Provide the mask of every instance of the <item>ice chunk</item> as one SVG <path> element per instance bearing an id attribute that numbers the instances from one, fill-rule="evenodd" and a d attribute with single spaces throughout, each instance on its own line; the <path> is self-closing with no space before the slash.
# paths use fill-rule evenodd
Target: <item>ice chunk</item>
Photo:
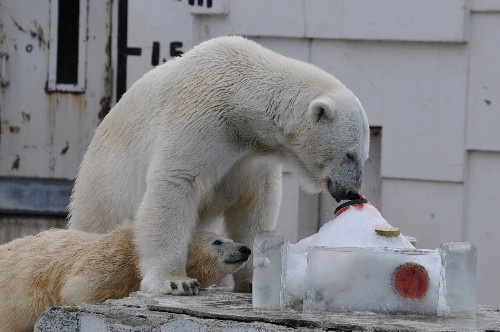
<path id="1" fill-rule="evenodd" d="M 438 250 L 393 249 L 383 248 L 337 248 L 311 247 L 308 254 L 307 285 L 307 294 L 304 303 L 304 311 L 369 311 L 390 313 L 395 312 L 430 314 L 436 315 L 438 307 L 438 298 L 440 283 L 441 260 Z"/>
<path id="2" fill-rule="evenodd" d="M 397 248 L 407 248 L 414 249 L 413 245 L 409 242 L 407 238 L 401 234 L 395 237 L 387 237 L 378 235 L 375 230 L 381 228 L 386 229 L 392 227 L 382 216 L 376 207 L 370 204 L 360 205 L 350 206 L 334 219 L 325 225 L 315 234 L 298 242 L 297 244 L 289 244 L 284 271 L 283 299 L 285 308 L 286 307 L 298 310 L 302 307 L 302 301 L 305 297 L 306 285 L 307 250 L 312 246 L 339 247 L 364 247 Z"/>
<path id="3" fill-rule="evenodd" d="M 442 301 L 440 304 L 440 315 L 452 316 L 463 318 L 471 318 L 475 317 L 477 304 L 476 293 L 476 247 L 468 242 L 460 243 L 452 242 L 450 243 L 443 243 L 440 248 L 440 252 L 442 261 L 442 275 L 441 275 L 443 287 L 442 292 Z"/>
<path id="4" fill-rule="evenodd" d="M 342 213 L 321 228 L 319 232 L 295 244 L 288 244 L 283 236 L 271 233 L 261 234 L 256 237 L 254 247 L 253 306 L 257 309 L 275 309 L 286 308 L 309 311 L 371 311 L 389 313 L 396 312 L 415 313 L 468 318 L 476 316 L 476 248 L 468 243 L 446 243 L 436 250 L 418 250 L 383 218 L 378 210 L 369 203 L 352 205 L 344 209 Z"/>
<path id="5" fill-rule="evenodd" d="M 252 292 L 252 298 L 253 308 L 258 309 L 280 309 L 280 302 L 282 278 L 282 264 L 283 250 L 285 243 L 285 239 L 283 235 L 277 235 L 272 232 L 265 232 L 257 235 L 254 240 L 253 249 L 253 269 Z"/>
<path id="6" fill-rule="evenodd" d="M 284 263 L 282 291 L 282 296 L 283 306 L 286 308 L 290 308 L 296 310 L 302 310 L 302 302 L 304 298 L 306 290 L 306 283 L 307 253 L 306 251 L 291 251 L 290 244 L 285 252 L 286 261 L 285 259 Z"/>

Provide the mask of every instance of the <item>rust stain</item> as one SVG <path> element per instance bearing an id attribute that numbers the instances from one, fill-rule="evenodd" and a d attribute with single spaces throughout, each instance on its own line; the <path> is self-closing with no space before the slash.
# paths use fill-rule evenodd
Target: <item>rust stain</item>
<path id="1" fill-rule="evenodd" d="M 14 24 L 18 30 L 24 33 L 28 33 L 27 32 L 11 15 L 9 15 Z"/>
<path id="2" fill-rule="evenodd" d="M 99 121 L 102 121 L 109 112 L 111 108 L 110 102 L 111 104 L 111 99 L 109 96 L 105 96 L 100 99 L 100 104 L 101 108 L 98 114 Z"/>
<path id="3" fill-rule="evenodd" d="M 61 150 L 60 155 L 65 155 L 69 149 L 70 145 L 69 147 L 69 141 L 67 141 L 63 149 Z"/>
<path id="4" fill-rule="evenodd" d="M 12 164 L 11 169 L 12 170 L 18 170 L 20 166 L 20 156 L 18 155 L 16 155 L 16 158 Z"/>
<path id="5" fill-rule="evenodd" d="M 10 126 L 9 129 L 10 133 L 15 134 L 20 132 L 20 127 L 16 126 Z"/>
<path id="6" fill-rule="evenodd" d="M 18 30 L 24 33 L 28 34 L 33 38 L 37 40 L 40 48 L 44 47 L 47 43 L 46 38 L 45 40 L 44 32 L 41 25 L 36 21 L 32 21 L 33 25 L 34 25 L 34 29 L 30 29 L 28 30 L 23 27 L 20 23 L 16 21 L 12 15 L 9 15 L 14 24 Z"/>
<path id="7" fill-rule="evenodd" d="M 0 22 L 0 44 L 3 44 L 6 40 L 6 34 L 4 30 L 4 26 L 3 22 Z"/>
<path id="8" fill-rule="evenodd" d="M 54 174 L 55 168 L 55 161 L 56 163 L 55 157 L 51 157 L 49 160 L 49 174 Z"/>
<path id="9" fill-rule="evenodd" d="M 0 127 L 0 135 L 3 134 L 4 130 L 3 132 L 3 129 L 5 125 L 6 127 L 10 125 L 9 124 L 8 120 L 2 120 L 0 124 L 1 124 Z"/>
<path id="10" fill-rule="evenodd" d="M 22 112 L 22 116 L 23 122 L 29 122 L 31 120 L 31 116 L 30 113 L 28 113 Z"/>
<path id="11" fill-rule="evenodd" d="M 36 21 L 32 21 L 33 24 L 35 28 L 35 30 L 30 30 L 30 36 L 33 38 L 37 39 L 40 48 L 41 48 L 47 44 L 47 42 L 44 37 L 44 32 L 40 24 L 39 25 Z"/>

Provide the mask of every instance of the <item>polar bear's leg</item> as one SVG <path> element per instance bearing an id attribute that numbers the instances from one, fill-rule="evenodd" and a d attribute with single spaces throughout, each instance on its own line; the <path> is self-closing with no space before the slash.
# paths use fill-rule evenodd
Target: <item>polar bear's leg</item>
<path id="1" fill-rule="evenodd" d="M 195 280 L 186 276 L 186 265 L 188 244 L 197 219 L 198 207 L 191 185 L 182 177 L 175 178 L 161 177 L 165 174 L 153 174 L 148 180 L 148 186 L 136 216 L 135 225 L 135 242 L 140 254 L 141 290 L 152 293 L 173 294 L 194 295 L 198 293 L 199 283 Z"/>
<path id="2" fill-rule="evenodd" d="M 255 167 L 243 167 L 238 175 L 236 184 L 238 188 L 239 196 L 237 202 L 224 211 L 224 215 L 226 227 L 231 239 L 252 248 L 254 236 L 262 231 L 274 230 L 278 217 L 282 191 L 281 172 L 281 167 L 269 164 L 260 164 Z M 251 259 L 242 269 L 233 275 L 235 284 L 234 290 L 242 292 L 250 292 L 253 265 Z"/>

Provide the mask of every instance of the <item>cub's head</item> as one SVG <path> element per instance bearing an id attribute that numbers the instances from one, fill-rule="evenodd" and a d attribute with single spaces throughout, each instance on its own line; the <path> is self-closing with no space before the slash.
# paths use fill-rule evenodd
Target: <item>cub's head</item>
<path id="1" fill-rule="evenodd" d="M 187 273 L 189 277 L 197 279 L 201 288 L 206 288 L 218 282 L 228 275 L 237 271 L 245 265 L 249 258 L 251 251 L 249 248 L 241 244 L 235 243 L 231 240 L 211 232 L 199 231 L 194 234 L 188 248 Z"/>
<path id="2" fill-rule="evenodd" d="M 336 201 L 358 198 L 361 188 L 364 163 L 368 157 L 369 143 L 369 129 L 367 117 L 361 104 L 354 94 L 339 82 L 337 86 L 326 93 L 312 99 L 305 105 L 300 118 L 293 127 L 285 128 L 288 145 L 294 154 L 292 165 L 301 174 L 305 181 L 305 188 L 313 192 L 328 191 Z"/>

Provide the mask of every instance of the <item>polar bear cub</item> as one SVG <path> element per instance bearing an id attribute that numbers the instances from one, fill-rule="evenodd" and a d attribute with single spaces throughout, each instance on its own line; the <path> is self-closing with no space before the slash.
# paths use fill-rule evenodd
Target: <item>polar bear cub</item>
<path id="1" fill-rule="evenodd" d="M 156 67 L 135 82 L 99 125 L 81 164 L 70 203 L 70 228 L 90 232 L 106 232 L 120 224 L 126 218 L 133 218 L 135 225 L 135 240 L 140 254 L 141 290 L 153 293 L 176 294 L 194 294 L 194 289 L 183 290 L 182 284 L 197 285 L 185 272 L 188 244 L 195 228 L 208 228 L 222 217 L 230 239 L 249 246 L 258 232 L 275 229 L 282 192 L 281 165 L 285 164 L 301 178 L 303 183 L 310 192 L 327 191 L 337 200 L 358 198 L 362 183 L 363 165 L 368 156 L 369 140 L 369 126 L 363 107 L 354 94 L 333 76 L 315 66 L 280 55 L 242 37 L 233 36 L 213 39 L 202 43 L 180 57 Z M 235 290 L 248 290 L 252 274 L 251 263 L 235 274 Z"/>
<path id="2" fill-rule="evenodd" d="M 106 300 L 126 297 L 129 293 L 138 290 L 140 282 L 139 255 L 133 243 L 133 229 L 129 224 L 118 228 L 106 234 L 95 234 L 72 230 L 52 230 L 15 240 L 0 247 L 0 332 L 33 331 L 34 324 L 39 315 L 48 307 L 84 303 L 98 303 Z M 196 232 L 189 246 L 187 275 L 198 280 L 200 288 L 205 288 L 217 282 L 229 274 L 234 273 L 246 263 L 251 252 L 248 248 L 211 232 Z M 193 285 L 181 284 L 185 291 L 192 289 Z"/>

